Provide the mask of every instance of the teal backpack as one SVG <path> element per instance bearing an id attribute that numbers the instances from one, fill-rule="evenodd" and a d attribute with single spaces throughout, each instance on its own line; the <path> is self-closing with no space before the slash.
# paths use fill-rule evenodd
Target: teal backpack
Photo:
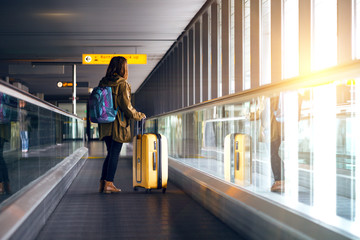
<path id="1" fill-rule="evenodd" d="M 114 121 L 116 117 L 118 109 L 114 109 L 113 99 L 111 87 L 95 87 L 92 92 L 89 99 L 89 104 L 90 118 L 91 122 L 96 123 L 109 123 Z"/>

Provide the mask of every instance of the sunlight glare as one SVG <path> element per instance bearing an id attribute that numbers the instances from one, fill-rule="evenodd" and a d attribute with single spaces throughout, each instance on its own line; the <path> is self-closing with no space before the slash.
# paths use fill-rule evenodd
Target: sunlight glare
<path id="1" fill-rule="evenodd" d="M 314 6 L 312 22 L 312 47 L 311 70 L 314 71 L 323 69 L 337 64 L 337 1 L 335 0 L 314 0 Z"/>

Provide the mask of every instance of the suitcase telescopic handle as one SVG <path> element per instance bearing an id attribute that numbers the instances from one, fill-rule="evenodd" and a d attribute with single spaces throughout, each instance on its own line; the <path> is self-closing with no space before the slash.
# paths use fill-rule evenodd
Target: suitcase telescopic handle
<path id="1" fill-rule="evenodd" d="M 138 133 L 140 132 L 141 135 L 145 134 L 144 133 L 145 119 L 141 119 L 138 123 L 138 128 L 139 132 Z"/>

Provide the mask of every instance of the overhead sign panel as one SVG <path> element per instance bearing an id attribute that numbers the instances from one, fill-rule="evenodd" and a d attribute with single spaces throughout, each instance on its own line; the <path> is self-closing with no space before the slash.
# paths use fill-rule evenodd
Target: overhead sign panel
<path id="1" fill-rule="evenodd" d="M 71 82 L 63 82 L 59 81 L 58 83 L 57 81 L 57 87 L 59 88 L 72 87 L 73 85 L 73 83 Z M 90 85 L 89 84 L 88 82 L 77 82 L 76 85 L 78 87 L 82 87 L 86 88 Z"/>
<path id="2" fill-rule="evenodd" d="M 127 59 L 128 64 L 147 64 L 147 55 L 145 54 L 83 54 L 82 57 L 82 64 L 90 64 L 103 65 L 107 65 L 109 64 L 111 59 L 116 56 L 121 56 Z"/>

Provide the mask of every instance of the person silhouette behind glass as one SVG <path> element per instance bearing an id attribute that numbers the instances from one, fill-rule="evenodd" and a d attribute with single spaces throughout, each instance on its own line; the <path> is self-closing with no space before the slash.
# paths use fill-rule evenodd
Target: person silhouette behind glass
<path id="1" fill-rule="evenodd" d="M 281 109 L 279 105 L 279 100 L 280 102 L 279 96 L 270 98 L 270 138 L 270 150 L 271 166 L 274 178 L 274 182 L 271 188 L 271 192 L 283 192 L 285 188 L 284 175 L 283 171 L 284 167 L 284 163 L 282 159 L 279 154 L 279 150 L 283 137 L 282 138 L 283 128 L 283 122 L 279 117 Z"/>
<path id="2" fill-rule="evenodd" d="M 11 193 L 10 189 L 8 172 L 7 165 L 4 159 L 3 153 L 4 147 L 5 142 L 9 141 L 11 136 L 10 131 L 11 131 L 11 127 L 10 123 L 6 123 L 8 124 L 0 124 L 0 194 L 9 194 Z"/>
<path id="3" fill-rule="evenodd" d="M 0 194 L 11 194 L 10 188 L 8 170 L 5 160 L 3 155 L 5 142 L 9 142 L 11 137 L 11 121 L 16 120 L 17 116 L 17 99 L 8 95 L 4 93 L 0 92 Z"/>
<path id="4" fill-rule="evenodd" d="M 278 95 L 266 99 L 270 101 L 269 107 L 266 107 L 266 100 L 262 99 L 260 102 L 260 109 L 255 113 L 250 113 L 250 120 L 257 120 L 261 119 L 260 141 L 266 141 L 266 139 L 270 139 L 270 153 L 271 167 L 274 179 L 274 181 L 271 187 L 271 192 L 279 192 L 281 193 L 285 191 L 284 164 L 284 160 L 280 157 L 279 152 L 280 146 L 284 138 L 283 108 L 284 99 L 283 92 Z M 303 93 L 298 94 L 298 120 L 300 120 L 300 116 L 302 103 L 302 97 Z"/>
<path id="5" fill-rule="evenodd" d="M 270 153 L 271 167 L 274 179 L 274 182 L 271 188 L 272 192 L 284 192 L 284 176 L 283 174 L 284 164 L 279 154 L 279 150 L 282 140 L 282 128 L 283 124 L 276 115 L 280 115 L 279 108 L 279 96 L 275 96 L 273 97 L 260 99 L 259 105 L 259 109 L 255 112 L 250 113 L 250 121 L 261 120 L 259 141 L 264 142 L 268 142 L 270 139 Z"/>

